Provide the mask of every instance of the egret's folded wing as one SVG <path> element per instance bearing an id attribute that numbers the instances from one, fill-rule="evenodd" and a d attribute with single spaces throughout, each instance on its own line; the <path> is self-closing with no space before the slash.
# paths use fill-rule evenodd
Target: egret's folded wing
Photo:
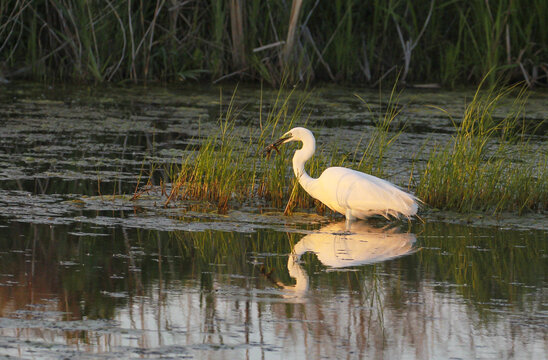
<path id="1" fill-rule="evenodd" d="M 320 178 L 324 191 L 330 194 L 329 196 L 331 203 L 326 205 L 352 210 L 356 217 L 360 217 L 360 215 L 369 216 L 374 214 L 398 216 L 400 214 L 407 216 L 412 216 L 416 214 L 418 207 L 416 198 L 412 195 L 408 194 L 389 182 L 371 175 L 340 167 L 327 168 Z"/>

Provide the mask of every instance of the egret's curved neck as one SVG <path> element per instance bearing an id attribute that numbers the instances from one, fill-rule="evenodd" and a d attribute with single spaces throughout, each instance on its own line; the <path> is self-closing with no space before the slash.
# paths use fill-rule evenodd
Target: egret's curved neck
<path id="1" fill-rule="evenodd" d="M 288 259 L 288 266 L 289 274 L 291 277 L 296 279 L 296 284 L 294 287 L 295 290 L 300 291 L 307 291 L 309 284 L 309 278 L 303 268 L 299 265 L 299 261 L 302 255 L 306 252 L 312 250 L 307 247 L 308 241 L 306 241 L 306 235 L 295 245 L 293 249 L 291 254 Z"/>
<path id="2" fill-rule="evenodd" d="M 303 145 L 302 144 L 302 148 L 296 151 L 293 158 L 293 169 L 296 177 L 303 188 L 308 191 L 308 189 L 311 184 L 315 179 L 311 178 L 307 173 L 304 166 L 307 160 L 311 158 L 315 152 L 315 141 L 314 137 L 310 134 L 301 140 Z"/>

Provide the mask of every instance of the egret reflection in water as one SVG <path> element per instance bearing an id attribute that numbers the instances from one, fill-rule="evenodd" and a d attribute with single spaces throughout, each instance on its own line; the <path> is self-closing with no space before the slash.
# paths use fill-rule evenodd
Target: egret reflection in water
<path id="1" fill-rule="evenodd" d="M 308 289 L 309 283 L 309 278 L 304 269 L 300 266 L 299 261 L 302 255 L 308 252 L 313 252 L 322 264 L 333 269 L 337 269 L 382 262 L 412 253 L 415 249 L 416 238 L 414 234 L 401 232 L 396 228 L 377 228 L 366 222 L 361 221 L 353 222 L 348 231 L 346 221 L 328 224 L 316 232 L 304 236 L 294 247 L 292 253 L 289 257 L 288 264 L 289 275 L 296 280 L 296 284 L 291 286 L 284 286 L 284 289 L 302 293 Z"/>

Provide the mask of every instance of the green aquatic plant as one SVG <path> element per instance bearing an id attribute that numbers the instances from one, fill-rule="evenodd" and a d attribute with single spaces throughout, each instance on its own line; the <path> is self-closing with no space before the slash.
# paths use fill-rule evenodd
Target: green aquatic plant
<path id="1" fill-rule="evenodd" d="M 399 97 L 401 93 L 396 88 L 397 83 L 395 82 L 385 106 L 385 111 L 376 117 L 373 130 L 370 135 L 369 141 L 365 145 L 362 151 L 362 141 L 360 140 L 356 146 L 352 163 L 356 161 L 358 154 L 362 154 L 356 165 L 357 170 L 380 177 L 386 177 L 383 165 L 385 157 L 392 144 L 396 141 L 403 131 L 403 127 L 396 131 L 393 129 L 395 121 L 403 108 L 399 105 Z M 368 108 L 369 112 L 373 112 L 366 101 L 358 95 L 355 96 Z"/>
<path id="2" fill-rule="evenodd" d="M 246 178 L 250 172 L 243 166 L 247 148 L 239 149 L 234 132 L 234 119 L 236 115 L 232 100 L 226 111 L 219 119 L 219 130 L 204 140 L 197 152 L 192 152 L 182 160 L 181 167 L 167 200 L 166 205 L 170 203 L 174 197 L 182 199 L 193 199 L 206 200 L 216 204 L 219 211 L 226 211 L 231 196 L 245 192 Z M 236 151 L 244 152 L 239 156 L 235 155 Z"/>
<path id="3" fill-rule="evenodd" d="M 525 134 L 525 124 L 522 116 L 524 92 L 515 86 L 498 91 L 490 90 L 483 92 L 480 87 L 467 107 L 460 123 L 455 125 L 456 133 L 448 145 L 433 147 L 426 165 L 421 174 L 417 189 L 417 195 L 427 203 L 434 207 L 467 212 L 477 210 L 495 213 L 503 211 L 514 211 L 521 213 L 526 210 L 542 210 L 548 208 L 548 187 L 547 156 L 541 154 L 535 155 L 535 151 Z M 494 112 L 502 101 L 515 91 L 520 91 L 513 103 L 513 110 L 502 119 L 495 118 Z"/>
<path id="4" fill-rule="evenodd" d="M 262 149 L 266 146 L 267 140 L 279 133 L 288 129 L 301 115 L 303 100 L 298 100 L 294 108 L 289 106 L 294 94 L 293 90 L 287 92 L 279 90 L 264 120 L 262 110 L 259 115 L 259 127 L 251 126 L 242 132 L 234 128 L 239 111 L 235 107 L 235 90 L 226 110 L 221 112 L 218 122 L 218 130 L 203 140 L 198 151 L 188 151 L 181 161 L 180 169 L 172 180 L 173 186 L 165 204 L 167 205 L 174 199 L 204 200 L 216 204 L 218 211 L 226 212 L 231 202 L 241 204 L 257 198 L 265 198 L 279 207 L 284 198 L 284 191 L 287 187 L 288 177 L 284 171 L 283 161 L 286 153 L 281 153 L 275 160 L 280 163 L 280 171 L 270 170 L 261 157 Z"/>

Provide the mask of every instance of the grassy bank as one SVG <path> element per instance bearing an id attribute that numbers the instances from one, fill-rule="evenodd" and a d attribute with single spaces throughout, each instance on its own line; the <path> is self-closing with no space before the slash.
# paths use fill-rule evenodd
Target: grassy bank
<path id="1" fill-rule="evenodd" d="M 496 92 L 479 88 L 467 106 L 461 119 L 452 119 L 456 130 L 450 142 L 442 145 L 428 141 L 419 147 L 428 151 L 426 162 L 415 164 L 417 177 L 409 176 L 411 184 L 396 184 L 414 191 L 428 206 L 462 212 L 480 211 L 488 213 L 542 211 L 548 210 L 548 157 L 529 140 L 535 129 L 527 129 L 523 116 L 524 91 L 515 87 Z M 261 113 L 258 126 L 235 127 L 238 116 L 233 97 L 219 119 L 219 131 L 203 140 L 198 151 L 189 150 L 180 163 L 171 170 L 173 186 L 165 205 L 181 200 L 206 201 L 221 212 L 244 205 L 274 207 L 289 213 L 295 208 L 313 209 L 322 214 L 326 211 L 325 206 L 311 198 L 298 184 L 294 177 L 290 162 L 295 148 L 289 145 L 281 147 L 279 153 L 268 159 L 261 155 L 263 148 L 292 127 L 306 125 L 307 114 L 302 111 L 308 95 L 291 91 L 280 91 L 267 110 Z M 336 144 L 326 147 L 319 147 L 316 154 L 307 164 L 307 171 L 314 177 L 318 177 L 324 169 L 330 166 L 346 166 L 381 177 L 391 172 L 383 165 L 389 149 L 402 132 L 393 132 L 393 123 L 399 116 L 398 94 L 394 88 L 385 110 L 376 120 L 374 130 L 365 137 L 366 141 L 358 141 L 352 152 L 342 152 Z M 499 104 L 508 97 L 515 98 L 513 105 L 503 119 L 494 115 Z"/>
<path id="2" fill-rule="evenodd" d="M 198 78 L 210 81 L 229 79 L 263 80 L 278 85 L 284 73 L 289 75 L 291 81 L 321 80 L 376 85 L 383 79 L 394 81 L 399 73 L 400 82 L 406 84 L 433 83 L 449 86 L 479 82 L 490 71 L 490 81 L 502 77 L 508 81 L 523 80 L 529 85 L 547 85 L 548 78 L 548 4 L 542 0 L 523 2 L 509 0 L 495 1 L 442 2 L 338 0 L 332 1 L 274 1 L 244 0 L 178 1 L 174 0 L 130 1 L 0 0 L 0 81 L 23 77 L 46 81 L 63 80 L 105 82 L 112 81 L 182 81 Z"/>

